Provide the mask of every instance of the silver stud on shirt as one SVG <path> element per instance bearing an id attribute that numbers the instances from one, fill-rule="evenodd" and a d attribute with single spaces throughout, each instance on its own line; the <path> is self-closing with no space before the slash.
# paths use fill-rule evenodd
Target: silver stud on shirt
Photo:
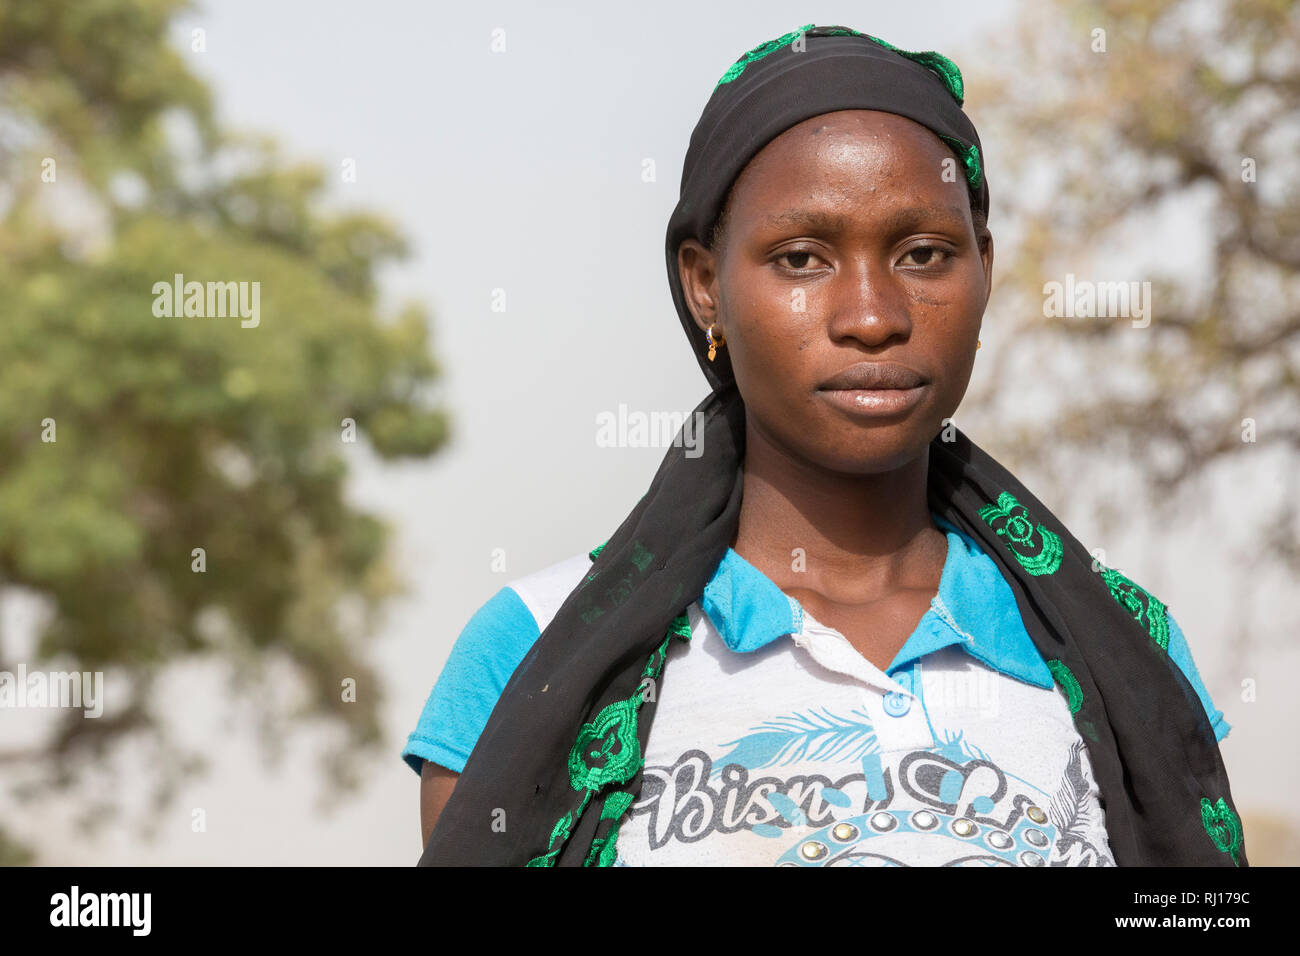
<path id="1" fill-rule="evenodd" d="M 882 811 L 874 814 L 870 819 L 870 823 L 873 828 L 880 832 L 885 832 L 894 829 L 898 823 L 896 819 L 892 814 Z"/>
<path id="2" fill-rule="evenodd" d="M 912 815 L 911 822 L 914 827 L 920 830 L 929 830 L 934 828 L 938 823 L 937 817 L 932 813 L 928 811 L 918 811 Z"/>
<path id="3" fill-rule="evenodd" d="M 1012 846 L 1013 842 L 1013 838 L 1005 832 L 1000 830 L 993 830 L 986 837 L 987 842 L 993 849 L 1004 850 Z"/>

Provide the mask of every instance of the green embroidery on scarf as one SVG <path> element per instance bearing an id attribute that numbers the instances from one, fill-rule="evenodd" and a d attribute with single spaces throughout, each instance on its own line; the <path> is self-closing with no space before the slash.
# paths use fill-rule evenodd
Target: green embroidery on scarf
<path id="1" fill-rule="evenodd" d="M 687 615 L 681 614 L 674 619 L 667 630 L 664 641 L 651 655 L 641 676 L 657 679 L 662 670 L 665 663 L 669 644 L 673 636 L 689 641 L 691 636 L 691 630 Z"/>
<path id="2" fill-rule="evenodd" d="M 1240 853 L 1243 841 L 1243 832 L 1240 818 L 1221 796 L 1213 805 L 1207 797 L 1201 799 L 1201 815 L 1204 828 L 1218 849 L 1229 854 L 1235 865 L 1240 866 Z"/>
<path id="3" fill-rule="evenodd" d="M 1083 736 L 1095 743 L 1100 742 L 1093 722 L 1089 720 L 1080 720 L 1079 715 L 1084 697 L 1080 683 L 1067 665 L 1059 659 L 1045 661 L 1053 677 L 1065 692 L 1070 713 L 1074 717 L 1077 728 Z"/>
<path id="4" fill-rule="evenodd" d="M 1163 650 L 1167 652 L 1170 633 L 1167 607 L 1152 594 L 1115 569 L 1103 567 L 1101 572 L 1111 594 L 1147 631 L 1152 640 Z"/>
<path id="5" fill-rule="evenodd" d="M 548 845 L 548 852 L 528 861 L 527 866 L 549 867 L 554 865 L 555 859 L 568 839 L 574 822 L 578 819 L 585 808 L 591 796 L 591 792 L 587 792 L 577 810 L 568 812 L 553 827 Z"/>
<path id="6" fill-rule="evenodd" d="M 727 70 L 715 85 L 715 89 L 719 86 L 733 81 L 742 74 L 744 70 L 750 63 L 767 56 L 786 46 L 790 45 L 797 38 L 815 25 L 810 23 L 780 37 L 765 42 L 745 53 Z"/>
<path id="7" fill-rule="evenodd" d="M 1029 574 L 1038 576 L 1052 574 L 1059 568 L 1064 553 L 1061 538 L 1041 524 L 1035 525 L 1026 508 L 1007 492 L 1001 492 L 995 504 L 989 504 L 980 508 L 978 513 L 1006 543 L 1011 552 Z"/>
<path id="8" fill-rule="evenodd" d="M 765 42 L 742 55 L 723 75 L 715 85 L 715 89 L 738 78 L 749 64 L 792 44 L 798 37 L 814 29 L 817 36 L 838 36 L 847 35 L 863 37 L 922 66 L 936 75 L 959 106 L 964 105 L 964 81 L 960 69 L 951 59 L 936 51 L 907 51 L 880 38 L 849 28 L 816 27 L 812 24 L 807 24 L 780 37 Z M 964 175 L 971 189 L 977 191 L 981 188 L 983 174 L 980 153 L 977 145 L 965 143 L 953 137 L 939 135 L 955 152 L 963 165 Z"/>
<path id="9" fill-rule="evenodd" d="M 942 81 L 959 106 L 964 104 L 964 84 L 961 71 L 952 60 L 935 51 L 914 52 L 901 49 L 877 37 L 866 35 L 871 40 L 921 65 L 936 74 Z"/>
<path id="10" fill-rule="evenodd" d="M 692 635 L 689 620 L 687 615 L 684 613 L 675 618 L 670 626 L 668 633 L 676 636 L 682 639 L 689 641 Z"/>
<path id="11" fill-rule="evenodd" d="M 639 584 L 637 580 L 638 575 L 644 576 L 654 560 L 654 554 L 646 548 L 641 541 L 634 539 L 630 551 L 625 560 L 620 561 L 616 568 L 606 574 L 603 580 L 607 587 L 602 590 L 599 596 L 589 592 L 584 596 L 586 600 L 580 607 L 578 612 L 582 622 L 589 623 L 608 611 L 614 609 L 631 598 Z M 602 572 L 593 569 L 577 586 L 576 591 L 584 591 Z M 608 540 L 588 554 L 592 562 L 608 544 Z"/>
<path id="12" fill-rule="evenodd" d="M 608 796 L 603 804 L 601 818 L 608 820 L 616 820 L 628 811 L 634 800 L 633 794 L 625 791 L 616 791 Z"/>
<path id="13" fill-rule="evenodd" d="M 606 835 L 595 839 L 583 866 L 611 866 L 616 857 L 616 842 L 620 824 L 620 819 L 634 801 L 634 795 L 625 791 L 616 791 L 607 796 L 603 803 L 600 817 L 601 821 L 610 820 L 614 821 Z"/>
<path id="14" fill-rule="evenodd" d="M 1071 714 L 1077 714 L 1082 704 L 1083 694 L 1080 684 L 1067 665 L 1059 659 L 1046 661 L 1047 666 L 1053 677 L 1061 686 L 1067 696 L 1068 703 Z"/>
<path id="15" fill-rule="evenodd" d="M 570 812 L 564 815 L 553 828 L 548 846 L 548 853 L 529 860 L 526 866 L 535 866 L 544 867 L 554 865 L 553 857 L 559 851 L 553 848 L 558 839 L 567 839 L 574 815 Z"/>
<path id="16" fill-rule="evenodd" d="M 592 723 L 585 723 L 580 730 L 569 758 L 570 782 L 575 791 L 598 790 L 610 783 L 623 783 L 632 777 L 641 763 L 641 752 L 636 730 L 636 713 L 641 697 L 637 694 L 631 698 L 615 701 L 603 708 Z"/>
<path id="17" fill-rule="evenodd" d="M 661 644 L 651 655 L 641 675 L 644 678 L 657 679 L 666 659 L 667 648 L 671 638 L 670 633 Z"/>
<path id="18" fill-rule="evenodd" d="M 632 553 L 630 559 L 640 572 L 644 572 L 647 568 L 653 559 L 653 554 L 638 541 L 634 540 Z"/>
<path id="19" fill-rule="evenodd" d="M 936 134 L 956 152 L 964 167 L 964 175 L 969 185 L 972 190 L 979 190 L 982 179 L 982 169 L 978 147 L 972 144 L 968 146 L 956 138 L 940 134 Z"/>
<path id="20" fill-rule="evenodd" d="M 720 78 L 715 87 L 731 82 L 741 75 L 749 64 L 793 43 L 799 36 L 813 29 L 821 29 L 820 36 L 850 35 L 864 37 L 924 67 L 934 73 L 942 82 L 959 106 L 964 105 L 964 82 L 960 69 L 952 60 L 936 51 L 907 51 L 880 38 L 849 28 L 815 28 L 815 24 L 806 24 L 796 30 L 772 40 L 766 41 L 741 56 Z"/>
<path id="21" fill-rule="evenodd" d="M 611 827 L 606 837 L 593 842 L 593 848 L 594 858 L 589 855 L 592 865 L 599 867 L 608 867 L 613 865 L 617 858 L 617 849 L 616 842 L 620 829 L 621 821 L 616 821 Z"/>
<path id="22" fill-rule="evenodd" d="M 527 866 L 551 866 L 568 839 L 574 823 L 581 815 L 592 795 L 610 784 L 625 784 L 641 769 L 644 759 L 637 734 L 637 713 L 644 699 L 640 684 L 630 698 L 615 701 L 600 710 L 593 722 L 582 725 L 568 760 L 571 787 L 576 791 L 585 791 L 581 805 L 561 818 L 553 828 L 547 852 L 529 861 Z M 602 818 L 616 821 L 604 838 L 594 840 L 583 866 L 610 866 L 615 858 L 614 842 L 618 832 L 619 820 L 633 801 L 631 793 L 611 793 L 602 804 Z M 664 640 L 650 656 L 642 675 L 657 679 L 662 671 L 672 637 L 690 639 L 689 619 L 685 613 L 676 616 L 666 632 Z"/>

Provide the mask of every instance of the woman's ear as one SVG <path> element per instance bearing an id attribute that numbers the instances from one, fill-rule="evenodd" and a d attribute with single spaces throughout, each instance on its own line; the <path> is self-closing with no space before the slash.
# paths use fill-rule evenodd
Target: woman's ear
<path id="1" fill-rule="evenodd" d="M 985 305 L 991 297 L 992 277 L 992 270 L 994 255 L 994 246 L 992 234 L 985 226 L 982 230 L 982 235 L 978 236 L 981 257 L 985 276 L 986 288 Z"/>
<path id="2" fill-rule="evenodd" d="M 695 322 L 702 332 L 717 324 L 719 311 L 717 263 L 716 256 L 695 239 L 687 238 L 678 246 L 678 270 L 684 298 Z"/>

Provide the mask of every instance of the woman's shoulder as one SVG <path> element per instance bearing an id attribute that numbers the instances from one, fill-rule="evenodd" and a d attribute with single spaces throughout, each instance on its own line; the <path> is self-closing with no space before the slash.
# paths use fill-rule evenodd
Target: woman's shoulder
<path id="1" fill-rule="evenodd" d="M 507 662 L 511 670 L 548 624 L 570 593 L 581 580 L 591 562 L 585 551 L 506 581 L 485 601 L 478 606 L 462 629 L 452 649 L 448 662 L 448 668 L 460 667 L 479 658 L 489 658 Z"/>
<path id="2" fill-rule="evenodd" d="M 507 581 L 475 611 L 458 636 L 401 756 L 419 774 L 424 760 L 461 772 L 499 697 L 512 674 L 570 592 L 580 582 L 591 562 L 586 551 Z"/>
<path id="3" fill-rule="evenodd" d="M 962 597 L 981 602 L 986 601 L 991 594 L 1001 603 L 1005 622 L 1013 613 L 1017 619 L 1021 617 L 1014 594 L 997 565 L 977 540 L 941 517 L 935 514 L 936 521 L 942 530 L 956 534 L 963 548 L 959 555 L 951 555 L 969 563 L 962 577 L 963 582 L 980 581 L 984 586 L 968 588 Z M 1199 673 L 1186 638 L 1177 620 L 1165 604 L 1157 601 L 1159 612 L 1167 625 L 1167 642 L 1164 646 L 1169 656 L 1182 672 L 1201 701 L 1217 740 L 1222 740 L 1232 727 L 1225 719 L 1224 712 L 1216 707 Z M 1126 579 L 1129 583 L 1145 592 L 1143 588 L 1131 579 Z M 977 568 L 979 575 L 972 573 Z M 1024 636 L 1029 641 L 1027 630 Z"/>
<path id="4" fill-rule="evenodd" d="M 539 633 L 545 628 L 568 596 L 587 574 L 592 563 L 588 551 L 583 551 L 509 581 L 493 599 L 499 599 L 503 591 L 509 591 L 525 605 L 533 617 Z"/>

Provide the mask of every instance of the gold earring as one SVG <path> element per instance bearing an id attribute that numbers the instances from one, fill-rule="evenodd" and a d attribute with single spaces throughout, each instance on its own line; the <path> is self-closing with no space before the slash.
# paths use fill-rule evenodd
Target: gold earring
<path id="1" fill-rule="evenodd" d="M 980 347 L 981 345 L 981 343 L 977 338 L 977 351 Z"/>
<path id="2" fill-rule="evenodd" d="M 715 340 L 713 332 L 712 324 L 706 331 L 706 338 L 709 344 L 708 359 L 711 362 L 715 360 L 716 352 L 717 348 L 725 344 L 725 337 L 720 336 Z"/>

